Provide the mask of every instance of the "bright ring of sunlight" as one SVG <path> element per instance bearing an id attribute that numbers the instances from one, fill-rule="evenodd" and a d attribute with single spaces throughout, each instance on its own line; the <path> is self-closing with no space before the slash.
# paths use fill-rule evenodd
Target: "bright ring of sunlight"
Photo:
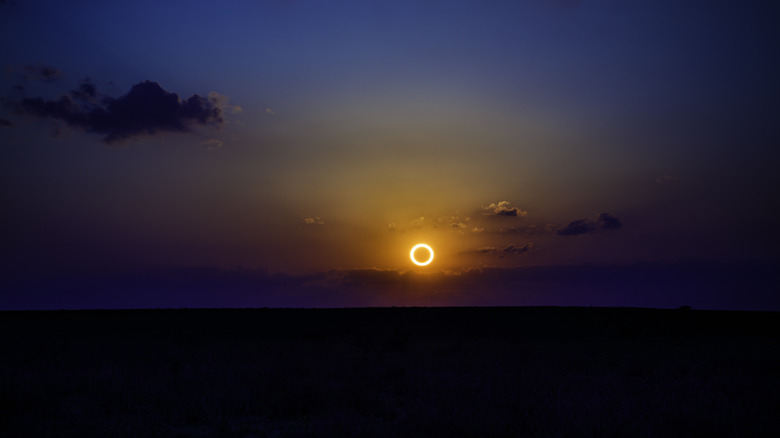
<path id="1" fill-rule="evenodd" d="M 432 249 L 429 245 L 425 244 L 417 244 L 411 249 L 410 256 L 412 262 L 419 266 L 425 266 L 431 263 L 434 257 L 434 253 Z M 427 249 L 430 255 L 428 259 L 423 262 L 419 262 L 415 257 L 415 253 L 418 248 L 423 248 Z"/>

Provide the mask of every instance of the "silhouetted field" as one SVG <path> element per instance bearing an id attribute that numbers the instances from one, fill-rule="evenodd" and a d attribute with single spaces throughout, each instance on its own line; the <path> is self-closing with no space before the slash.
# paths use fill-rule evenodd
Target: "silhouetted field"
<path id="1" fill-rule="evenodd" d="M 184 437 L 345 436 L 780 436 L 780 313 L 608 308 L 366 308 L 356 309 L 138 310 L 19 312 L 0 312 L 0 436 L 180 436 Z"/>

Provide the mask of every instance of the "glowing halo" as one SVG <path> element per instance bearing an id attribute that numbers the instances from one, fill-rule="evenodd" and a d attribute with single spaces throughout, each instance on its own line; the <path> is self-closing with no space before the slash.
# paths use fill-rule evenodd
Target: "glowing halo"
<path id="1" fill-rule="evenodd" d="M 431 263 L 434 257 L 434 253 L 432 249 L 429 245 L 425 244 L 417 244 L 411 249 L 410 256 L 412 262 L 419 266 L 425 266 Z M 418 248 L 423 248 L 427 249 L 430 255 L 427 261 L 419 262 L 415 257 L 415 253 Z"/>

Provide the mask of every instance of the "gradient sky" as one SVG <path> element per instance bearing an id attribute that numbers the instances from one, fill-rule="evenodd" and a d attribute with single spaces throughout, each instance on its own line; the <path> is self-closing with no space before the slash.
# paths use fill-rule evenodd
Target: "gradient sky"
<path id="1" fill-rule="evenodd" d="M 778 209 L 780 122 L 780 60 L 778 53 L 780 6 L 771 1 L 295 1 L 179 2 L 29 1 L 0 1 L 2 187 L 4 283 L 0 308 L 146 307 L 153 306 L 508 304 L 700 306 L 780 310 L 774 291 L 743 298 L 739 278 L 770 291 L 777 283 Z M 590 294 L 609 278 L 627 278 L 623 289 L 660 281 L 688 288 L 685 298 L 656 299 L 657 288 L 603 299 Z M 535 300 L 517 289 L 516 274 L 568 268 L 578 280 L 561 287 L 540 280 Z M 226 279 L 252 272 L 261 290 L 273 289 L 274 299 L 252 293 L 253 283 L 241 283 L 243 293 L 222 299 L 225 283 L 202 286 L 203 268 Z M 378 300 L 333 286 L 333 280 L 360 277 L 360 287 L 377 291 L 389 282 L 395 286 Z M 436 249 L 434 264 L 417 269 L 408 258 L 409 248 L 422 241 Z M 724 270 L 733 273 L 714 299 L 705 290 L 723 282 L 711 276 Z M 189 278 L 173 285 L 159 279 L 162 272 Z M 582 266 L 593 268 L 598 281 L 583 280 Z M 466 274 L 485 287 L 462 285 Z M 313 300 L 305 290 L 325 283 Z M 198 283 L 202 301 L 186 293 Z M 308 298 L 286 295 L 284 290 L 297 290 Z M 708 265 L 699 275 L 687 268 Z"/>

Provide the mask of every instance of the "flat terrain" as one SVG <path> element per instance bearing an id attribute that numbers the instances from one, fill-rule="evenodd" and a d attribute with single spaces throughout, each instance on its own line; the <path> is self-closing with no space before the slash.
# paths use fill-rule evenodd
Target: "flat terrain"
<path id="1" fill-rule="evenodd" d="M 408 308 L 43 311 L 0 312 L 0 436 L 183 436 L 204 437 L 321 436 L 693 436 L 780 436 L 780 313 L 610 308 L 524 308 Z"/>

